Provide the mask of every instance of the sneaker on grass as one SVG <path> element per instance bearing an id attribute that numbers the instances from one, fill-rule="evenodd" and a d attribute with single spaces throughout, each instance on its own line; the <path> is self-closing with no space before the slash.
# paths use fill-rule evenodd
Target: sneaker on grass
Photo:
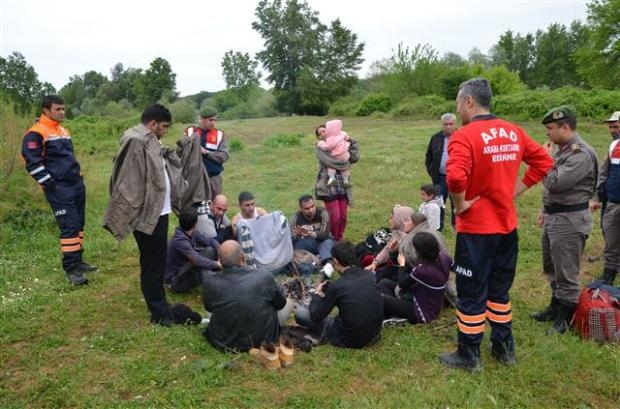
<path id="1" fill-rule="evenodd" d="M 407 325 L 408 321 L 406 318 L 392 317 L 391 317 L 384 320 L 383 319 L 382 326 L 385 327 L 401 327 Z"/>

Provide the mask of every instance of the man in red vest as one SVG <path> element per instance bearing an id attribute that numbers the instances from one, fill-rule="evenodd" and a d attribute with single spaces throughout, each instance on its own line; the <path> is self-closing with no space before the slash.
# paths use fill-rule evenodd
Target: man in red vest
<path id="1" fill-rule="evenodd" d="M 48 95 L 43 98 L 42 107 L 42 114 L 39 119 L 24 136 L 22 146 L 22 156 L 26 163 L 26 169 L 35 180 L 43 189 L 47 200 L 53 211 L 60 229 L 60 241 L 63 258 L 63 268 L 71 285 L 87 285 L 88 279 L 82 274 L 97 270 L 97 268 L 82 261 L 84 227 L 85 221 L 85 188 L 79 162 L 75 158 L 71 136 L 67 129 L 60 125 L 65 117 L 65 102 L 60 96 Z"/>
<path id="2" fill-rule="evenodd" d="M 188 127 L 185 131 L 185 135 L 190 136 L 195 133 L 200 137 L 204 165 L 209 177 L 211 192 L 211 199 L 218 195 L 223 193 L 222 180 L 222 175 L 224 168 L 223 164 L 227 161 L 229 156 L 226 139 L 224 133 L 220 130 L 216 129 L 215 126 L 217 119 L 217 109 L 206 105 L 200 112 L 199 127 Z"/>

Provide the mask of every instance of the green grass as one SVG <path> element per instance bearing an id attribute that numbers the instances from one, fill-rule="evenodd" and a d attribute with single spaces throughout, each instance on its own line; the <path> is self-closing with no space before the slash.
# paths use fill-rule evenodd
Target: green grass
<path id="1" fill-rule="evenodd" d="M 68 125 L 86 176 L 87 194 L 86 260 L 99 266 L 102 272 L 91 275 L 91 284 L 83 289 L 69 287 L 61 270 L 57 228 L 41 192 L 21 167 L 1 181 L 0 218 L 0 345 L 0 408 L 114 407 L 208 407 L 213 408 L 264 407 L 405 408 L 409 407 L 472 408 L 614 408 L 620 404 L 620 348 L 582 341 L 576 335 L 546 336 L 547 326 L 530 320 L 528 314 L 546 305 L 550 292 L 541 272 L 540 231 L 535 225 L 541 194 L 538 186 L 518 199 L 520 246 L 519 266 L 512 292 L 518 363 L 513 369 L 496 364 L 483 349 L 484 372 L 473 375 L 441 367 L 436 355 L 455 346 L 454 310 L 445 310 L 440 320 L 430 325 L 386 329 L 379 344 L 365 350 L 340 350 L 324 345 L 307 354 L 297 353 L 294 366 L 269 374 L 251 363 L 247 355 L 234 356 L 215 351 L 202 337 L 198 327 L 159 328 L 151 325 L 139 288 L 137 250 L 132 238 L 118 245 L 100 226 L 108 198 L 107 184 L 120 134 L 100 132 L 112 128 L 89 123 Z M 419 205 L 419 186 L 429 181 L 424 168 L 424 155 L 429 136 L 438 130 L 437 121 L 397 121 L 385 119 L 345 118 L 343 127 L 360 142 L 362 160 L 351 169 L 356 203 L 350 210 L 346 236 L 356 243 L 370 231 L 385 225 L 393 204 Z M 256 193 L 258 206 L 292 215 L 300 194 L 311 193 L 318 165 L 313 154 L 314 127 L 326 119 L 312 116 L 220 122 L 220 127 L 242 147 L 231 154 L 224 177 L 224 190 L 231 200 L 231 215 L 237 193 L 245 189 Z M 580 124 L 582 134 L 603 156 L 609 137 L 603 124 Z M 595 228 L 586 248 L 587 255 L 601 254 L 603 243 L 596 215 Z M 187 296 L 170 295 L 170 301 L 182 301 L 203 312 L 198 290 Z M 583 263 L 582 282 L 587 282 L 601 271 L 601 262 Z M 163 141 L 172 146 L 185 126 L 177 123 Z M 534 123 L 524 125 L 538 141 L 544 140 L 542 126 Z M 454 233 L 445 234 L 449 247 L 453 249 Z"/>

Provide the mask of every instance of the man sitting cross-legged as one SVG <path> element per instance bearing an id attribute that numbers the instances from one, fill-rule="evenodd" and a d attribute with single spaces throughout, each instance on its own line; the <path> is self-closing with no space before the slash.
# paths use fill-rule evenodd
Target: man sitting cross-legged
<path id="1" fill-rule="evenodd" d="M 318 255 L 322 264 L 329 262 L 331 255 L 331 249 L 334 243 L 330 233 L 329 215 L 324 208 L 316 206 L 312 196 L 308 195 L 304 195 L 299 198 L 299 211 L 296 213 L 291 221 L 293 244 L 295 250 L 305 250 L 315 255 Z"/>
<path id="2" fill-rule="evenodd" d="M 196 230 L 197 214 L 193 208 L 180 214 L 179 219 L 179 226 L 168 244 L 166 264 L 165 281 L 173 293 L 181 293 L 188 292 L 202 283 L 202 270 L 222 270 L 219 262 L 215 261 L 219 243 L 213 238 L 209 238 Z"/>
<path id="3" fill-rule="evenodd" d="M 287 301 L 282 289 L 269 272 L 259 269 L 251 269 L 246 266 L 240 244 L 235 241 L 229 240 L 221 244 L 218 252 L 220 261 L 223 267 L 222 273 L 213 273 L 205 275 L 203 285 L 203 301 L 205 309 L 211 313 L 209 324 L 205 330 L 204 335 L 210 343 L 219 349 L 232 352 L 244 352 L 253 347 L 258 347 L 264 342 L 275 342 L 279 336 L 280 328 L 277 312 L 285 306 Z"/>

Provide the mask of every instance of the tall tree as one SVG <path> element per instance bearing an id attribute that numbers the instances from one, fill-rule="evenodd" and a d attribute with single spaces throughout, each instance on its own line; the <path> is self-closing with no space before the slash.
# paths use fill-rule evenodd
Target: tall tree
<path id="1" fill-rule="evenodd" d="M 586 35 L 585 44 L 576 51 L 576 59 L 578 66 L 578 71 L 592 86 L 610 89 L 618 89 L 620 82 L 620 0 L 593 0 L 588 6 L 588 17 L 589 31 Z"/>
<path id="2" fill-rule="evenodd" d="M 234 52 L 230 50 L 225 53 L 221 64 L 224 78 L 226 83 L 226 88 L 235 92 L 240 99 L 246 101 L 251 90 L 259 85 L 261 73 L 256 71 L 258 62 L 251 58 L 248 53 Z"/>
<path id="3" fill-rule="evenodd" d="M 18 52 L 14 52 L 5 59 L 0 56 L 0 86 L 4 95 L 14 102 L 14 107 L 19 111 L 24 113 L 29 111 L 40 102 L 44 93 L 55 93 L 54 87 L 48 83 L 42 83 L 38 80 L 38 76 L 34 68 L 28 64 L 24 56 Z"/>
<path id="4" fill-rule="evenodd" d="M 547 86 L 553 89 L 567 85 L 576 85 L 579 83 L 573 56 L 575 46 L 572 42 L 569 32 L 565 26 L 560 24 L 554 23 L 549 26 L 546 31 L 538 30 L 536 34 L 536 60 L 534 68 L 534 85 L 539 86 Z"/>
<path id="5" fill-rule="evenodd" d="M 518 33 L 515 35 L 510 29 L 500 36 L 498 43 L 493 46 L 491 50 L 491 58 L 494 66 L 504 66 L 509 70 L 518 74 L 521 79 L 524 83 L 528 83 L 532 76 L 532 72 L 535 61 L 535 51 L 534 36 L 529 33 L 523 37 Z"/>
<path id="6" fill-rule="evenodd" d="M 278 111 L 290 113 L 306 113 L 315 112 L 317 105 L 324 106 L 321 101 L 331 99 L 329 83 L 334 85 L 333 78 L 339 78 L 344 80 L 336 93 L 342 93 L 344 89 L 348 90 L 352 86 L 350 78 L 360 67 L 363 44 L 357 44 L 357 36 L 342 26 L 339 20 L 332 22 L 329 28 L 320 22 L 317 12 L 313 11 L 305 1 L 291 0 L 262 0 L 258 3 L 255 13 L 257 20 L 251 25 L 264 39 L 265 48 L 257 54 L 257 58 L 268 72 L 267 81 L 274 84 L 274 91 Z"/>
<path id="7" fill-rule="evenodd" d="M 363 61 L 362 56 L 364 45 L 357 43 L 357 35 L 342 25 L 341 20 L 337 19 L 331 23 L 329 28 L 324 34 L 322 39 L 323 45 L 318 51 L 315 66 L 306 66 L 302 71 L 298 83 L 298 88 L 300 92 L 302 108 L 304 112 L 320 115 L 326 114 L 330 104 L 338 98 L 347 94 L 357 81 L 356 73 Z"/>
<path id="8" fill-rule="evenodd" d="M 159 57 L 152 61 L 149 68 L 145 71 L 144 75 L 137 76 L 132 85 L 132 89 L 136 96 L 136 102 L 140 108 L 145 107 L 160 100 L 166 91 L 170 91 L 169 95 L 176 97 L 176 75 L 173 71 L 168 61 L 163 58 Z"/>
<path id="9" fill-rule="evenodd" d="M 385 91 L 393 101 L 398 101 L 410 94 L 423 95 L 439 93 L 440 89 L 438 73 L 443 71 L 446 66 L 440 63 L 437 52 L 430 44 L 418 44 L 411 48 L 399 43 L 397 49 L 393 50 L 393 54 L 388 63 L 383 67 L 385 75 L 384 80 Z"/>

